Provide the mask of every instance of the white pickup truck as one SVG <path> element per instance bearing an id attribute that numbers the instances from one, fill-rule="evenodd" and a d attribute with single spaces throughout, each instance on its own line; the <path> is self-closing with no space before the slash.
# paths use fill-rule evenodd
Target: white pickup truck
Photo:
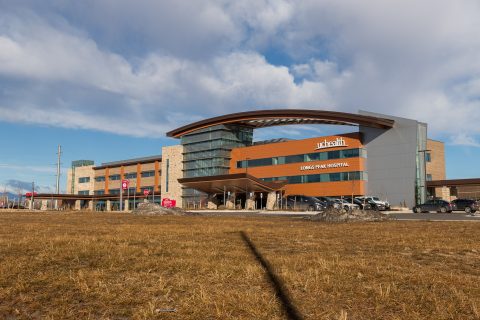
<path id="1" fill-rule="evenodd" d="M 373 196 L 364 196 L 360 197 L 357 197 L 355 198 L 363 202 L 364 201 L 368 201 L 366 202 L 372 203 L 372 201 L 376 205 L 378 210 L 390 210 L 390 203 L 389 205 L 388 201 L 383 201 L 378 198 L 379 197 Z"/>

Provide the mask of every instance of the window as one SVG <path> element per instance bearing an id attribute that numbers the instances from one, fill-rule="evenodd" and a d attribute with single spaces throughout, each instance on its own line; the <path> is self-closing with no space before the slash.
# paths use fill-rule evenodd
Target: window
<path id="1" fill-rule="evenodd" d="M 431 153 L 430 152 L 426 152 L 425 156 L 426 160 L 426 162 L 431 162 Z"/>
<path id="2" fill-rule="evenodd" d="M 104 190 L 95 190 L 94 193 L 94 195 L 104 195 L 105 194 Z"/>
<path id="3" fill-rule="evenodd" d="M 97 176 L 99 177 L 95 177 L 95 181 L 97 182 L 101 182 L 105 181 L 105 176 Z"/>
<path id="4" fill-rule="evenodd" d="M 143 171 L 141 172 L 141 176 L 142 178 L 151 177 L 155 176 L 155 171 L 151 170 L 153 171 Z"/>
<path id="5" fill-rule="evenodd" d="M 124 175 L 125 179 L 135 179 L 137 177 L 137 173 L 127 173 Z"/>
<path id="6" fill-rule="evenodd" d="M 80 191 L 79 190 L 78 195 L 89 195 L 89 190 L 83 190 L 85 191 Z"/>
<path id="7" fill-rule="evenodd" d="M 427 174 L 426 176 L 426 180 L 428 181 L 432 181 L 432 175 L 431 174 Z"/>
<path id="8" fill-rule="evenodd" d="M 141 190 L 142 194 L 144 190 L 149 190 L 150 194 L 152 194 L 154 189 L 154 187 L 152 186 L 144 186 L 146 187 L 142 187 Z"/>
<path id="9" fill-rule="evenodd" d="M 363 180 L 367 180 L 366 173 L 358 171 L 353 172 L 327 173 L 322 174 L 304 175 L 293 176 L 281 177 L 275 177 L 261 178 L 261 180 L 269 182 L 274 181 L 279 181 L 286 180 L 289 184 L 312 183 L 325 182 L 344 181 Z"/>
<path id="10" fill-rule="evenodd" d="M 118 188 L 116 189 L 111 189 L 109 190 L 109 194 L 115 195 L 120 194 L 120 189 Z"/>
<path id="11" fill-rule="evenodd" d="M 86 183 L 90 182 L 90 177 L 80 177 L 78 180 L 79 183 Z"/>
<path id="12" fill-rule="evenodd" d="M 116 175 L 111 175 L 110 174 L 109 179 L 113 181 L 118 180 L 120 180 L 120 174 L 114 174 Z"/>
<path id="13" fill-rule="evenodd" d="M 169 164 L 169 159 L 167 159 L 166 162 L 166 192 L 170 191 L 169 190 L 169 169 L 170 171 Z"/>

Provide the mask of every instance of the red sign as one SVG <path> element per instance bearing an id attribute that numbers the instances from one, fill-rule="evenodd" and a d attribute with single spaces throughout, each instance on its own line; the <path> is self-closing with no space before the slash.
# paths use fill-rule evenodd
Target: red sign
<path id="1" fill-rule="evenodd" d="M 143 194 L 146 196 L 148 196 L 150 192 L 148 189 L 144 189 L 146 190 L 143 190 Z"/>
<path id="2" fill-rule="evenodd" d="M 171 199 L 167 198 L 163 198 L 162 201 L 162 206 L 167 208 L 171 208 L 176 206 L 176 200 Z"/>
<path id="3" fill-rule="evenodd" d="M 129 180 L 122 180 L 122 189 L 124 190 L 128 189 L 129 184 Z"/>
<path id="4" fill-rule="evenodd" d="M 32 195 L 32 193 L 31 192 L 27 192 L 25 195 L 25 197 L 31 197 Z M 34 196 L 37 196 L 37 192 L 34 192 Z"/>

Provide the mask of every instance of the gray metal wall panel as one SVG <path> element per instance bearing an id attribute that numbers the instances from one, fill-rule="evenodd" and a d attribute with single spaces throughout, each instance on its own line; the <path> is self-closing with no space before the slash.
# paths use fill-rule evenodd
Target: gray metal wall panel
<path id="1" fill-rule="evenodd" d="M 415 203 L 415 194 L 417 143 L 417 135 L 418 121 L 390 116 L 382 115 L 363 111 L 359 111 L 359 114 L 388 118 L 395 120 L 394 128 L 387 130 L 378 129 L 361 126 L 360 131 L 363 136 L 363 142 L 367 150 L 367 166 L 368 180 L 366 188 L 368 195 L 374 195 L 389 201 L 392 206 L 397 206 L 404 203 L 409 207 L 413 207 Z"/>

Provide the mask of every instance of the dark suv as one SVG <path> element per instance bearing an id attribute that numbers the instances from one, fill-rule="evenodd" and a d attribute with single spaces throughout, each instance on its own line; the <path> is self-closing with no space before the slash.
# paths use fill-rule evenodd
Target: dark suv
<path id="1" fill-rule="evenodd" d="M 449 213 L 456 209 L 455 205 L 447 201 L 435 199 L 436 200 L 429 200 L 424 203 L 425 204 L 420 204 L 413 207 L 413 212 L 418 213 L 433 211 L 444 213 L 448 212 Z"/>
<path id="2" fill-rule="evenodd" d="M 452 201 L 452 202 L 456 207 L 457 208 L 453 210 L 465 211 L 467 213 L 475 213 L 478 209 L 479 211 L 479 204 L 477 201 L 469 199 L 457 199 Z"/>
<path id="3" fill-rule="evenodd" d="M 287 197 L 287 207 L 289 210 L 310 211 L 322 211 L 326 209 L 326 204 L 314 197 L 299 195 L 291 195 Z"/>

